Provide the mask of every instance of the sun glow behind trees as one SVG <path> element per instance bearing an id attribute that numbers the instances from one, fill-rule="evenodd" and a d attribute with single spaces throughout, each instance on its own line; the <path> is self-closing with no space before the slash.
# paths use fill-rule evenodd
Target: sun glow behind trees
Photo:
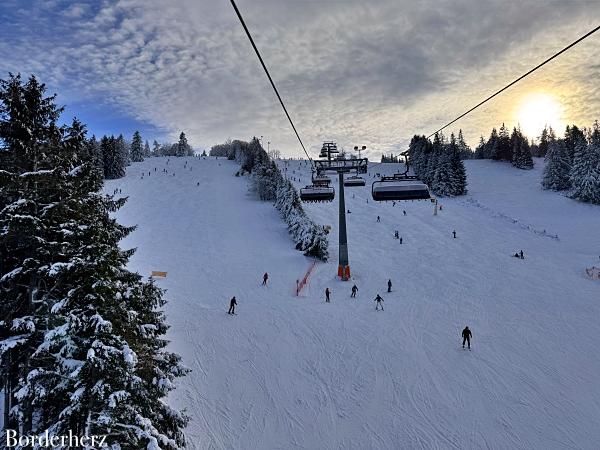
<path id="1" fill-rule="evenodd" d="M 562 106 L 558 100 L 550 94 L 544 93 L 535 93 L 524 97 L 520 105 L 517 110 L 517 122 L 520 126 L 523 133 L 531 139 L 536 139 L 547 125 L 555 130 L 562 130 L 566 127 L 563 118 L 563 111 Z"/>

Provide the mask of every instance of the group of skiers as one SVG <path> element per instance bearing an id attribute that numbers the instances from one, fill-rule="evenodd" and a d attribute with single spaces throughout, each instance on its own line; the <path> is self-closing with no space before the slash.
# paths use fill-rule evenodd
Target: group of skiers
<path id="1" fill-rule="evenodd" d="M 513 256 L 517 258 L 524 259 L 524 255 L 523 250 L 520 250 L 520 252 L 516 252 Z"/>
<path id="2" fill-rule="evenodd" d="M 472 334 L 467 325 L 462 332 L 462 336 L 463 340 L 462 344 L 463 350 L 465 347 L 465 342 L 467 345 L 470 351 L 470 342 Z M 376 303 L 375 310 L 379 310 L 384 311 L 383 304 L 384 300 L 378 293 L 373 301 Z M 235 295 L 230 299 L 228 314 L 231 315 L 235 315 L 235 309 L 237 302 Z M 325 302 L 330 304 L 331 298 L 331 290 L 326 286 L 325 293 Z M 268 282 L 269 276 L 267 272 L 264 272 L 262 279 L 262 286 L 266 286 Z M 358 288 L 355 283 L 351 289 L 351 298 L 356 298 Z M 387 286 L 387 291 L 388 293 L 392 292 L 392 283 L 391 279 L 388 279 Z M 514 255 L 518 257 L 518 254 Z"/>
<path id="3" fill-rule="evenodd" d="M 374 300 L 376 303 L 376 310 L 379 310 L 380 307 L 383 312 L 383 307 L 382 302 L 384 301 L 382 297 L 378 293 Z M 331 292 L 328 286 L 325 290 L 325 302 L 330 304 L 331 298 Z M 351 289 L 351 293 L 350 297 L 355 299 L 359 288 L 354 284 Z M 387 285 L 388 289 L 387 292 L 391 292 L 392 284 L 391 279 L 389 279 Z"/>

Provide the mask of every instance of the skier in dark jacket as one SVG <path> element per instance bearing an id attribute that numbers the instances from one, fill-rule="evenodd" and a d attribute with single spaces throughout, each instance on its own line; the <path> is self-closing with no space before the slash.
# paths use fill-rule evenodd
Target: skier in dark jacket
<path id="1" fill-rule="evenodd" d="M 266 271 L 263 276 L 263 281 L 262 285 L 267 285 L 268 275 L 268 274 Z"/>
<path id="2" fill-rule="evenodd" d="M 376 312 L 380 306 L 382 311 L 384 310 L 382 303 L 384 301 L 382 297 L 378 294 L 374 300 L 376 303 Z"/>
<path id="3" fill-rule="evenodd" d="M 457 231 L 453 230 L 453 238 L 456 238 L 456 232 Z"/>
<path id="4" fill-rule="evenodd" d="M 462 346 L 464 350 L 465 345 L 465 341 L 468 345 L 469 350 L 470 348 L 470 340 L 472 336 L 472 334 L 467 325 L 463 330 L 462 333 L 463 341 Z"/>
<path id="5" fill-rule="evenodd" d="M 358 289 L 356 285 L 353 285 L 352 289 L 351 298 L 355 298 L 356 296 L 356 292 L 357 294 Z"/>
<path id="6" fill-rule="evenodd" d="M 389 292 L 387 293 L 391 292 L 392 284 L 391 279 L 389 279 L 387 284 L 388 288 L 387 292 Z"/>
<path id="7" fill-rule="evenodd" d="M 524 259 L 524 254 L 522 250 L 520 250 L 519 257 L 520 255 L 520 259 Z"/>
<path id="8" fill-rule="evenodd" d="M 330 292 L 329 288 L 326 288 L 325 293 L 326 298 L 326 302 L 330 302 Z"/>
<path id="9" fill-rule="evenodd" d="M 230 301 L 230 305 L 229 309 L 228 314 L 235 314 L 235 307 L 237 304 L 235 295 Z"/>

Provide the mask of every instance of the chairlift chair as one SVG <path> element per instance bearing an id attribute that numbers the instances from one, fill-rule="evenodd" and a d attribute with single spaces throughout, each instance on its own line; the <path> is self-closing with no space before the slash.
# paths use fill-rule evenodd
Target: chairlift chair
<path id="1" fill-rule="evenodd" d="M 305 202 L 332 202 L 335 196 L 335 191 L 333 187 L 327 186 L 321 186 L 313 184 L 300 189 L 300 199 Z"/>
<path id="2" fill-rule="evenodd" d="M 421 200 L 427 200 L 432 198 L 427 185 L 421 181 L 415 176 L 410 176 L 403 174 L 397 174 L 390 177 L 383 176 L 380 180 L 373 182 L 372 187 L 372 198 L 376 201 L 382 201 Z"/>
<path id="3" fill-rule="evenodd" d="M 318 186 L 329 186 L 331 182 L 331 178 L 329 176 L 322 174 L 318 174 L 312 178 L 313 185 Z"/>
<path id="4" fill-rule="evenodd" d="M 351 176 L 345 179 L 344 182 L 344 186 L 348 187 L 352 187 L 365 186 L 366 184 L 365 179 L 359 176 L 355 175 L 356 176 Z"/>

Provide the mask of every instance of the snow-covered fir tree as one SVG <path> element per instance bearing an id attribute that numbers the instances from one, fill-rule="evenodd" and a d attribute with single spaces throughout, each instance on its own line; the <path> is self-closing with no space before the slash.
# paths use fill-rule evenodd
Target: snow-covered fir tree
<path id="1" fill-rule="evenodd" d="M 441 196 L 456 196 L 465 194 L 467 185 L 466 174 L 463 161 L 461 160 L 460 153 L 454 134 L 451 134 L 449 143 L 444 145 L 442 152 L 437 160 L 437 168 L 433 179 L 432 190 L 437 194 Z"/>
<path id="2" fill-rule="evenodd" d="M 152 156 L 161 156 L 161 150 L 160 152 L 161 146 L 156 140 L 153 141 L 152 150 Z"/>
<path id="3" fill-rule="evenodd" d="M 161 308 L 164 303 L 161 291 L 125 268 L 132 251 L 120 250 L 118 243 L 133 229 L 118 225 L 109 215 L 124 203 L 110 199 L 101 193 L 102 175 L 90 158 L 83 125 L 76 121 L 69 127 L 55 127 L 60 111 L 55 105 L 53 97 L 44 97 L 44 88 L 33 77 L 23 85 L 18 75 L 0 83 L 0 139 L 6 147 L 2 154 L 0 193 L 0 284 L 3 300 L 0 304 L 0 374 L 5 396 L 5 426 L 26 435 L 48 432 L 52 436 L 66 433 L 107 435 L 112 449 L 181 449 L 185 444 L 182 433 L 186 418 L 161 401 L 172 387 L 172 381 L 184 373 L 177 356 L 164 350 L 166 326 Z"/>
<path id="4" fill-rule="evenodd" d="M 104 177 L 107 179 L 117 179 L 125 176 L 126 164 L 126 153 L 125 144 L 122 136 L 119 138 L 105 136 L 101 139 L 100 144 L 104 160 Z"/>
<path id="5" fill-rule="evenodd" d="M 144 158 L 147 158 L 151 156 L 152 154 L 148 140 L 146 140 L 144 145 L 144 149 L 143 154 L 144 154 Z"/>
<path id="6" fill-rule="evenodd" d="M 480 140 L 478 145 L 475 150 L 474 154 L 474 158 L 477 159 L 484 159 L 485 157 L 485 150 L 486 144 L 485 140 L 483 136 L 480 136 Z"/>
<path id="7" fill-rule="evenodd" d="M 450 144 L 450 161 L 451 171 L 452 191 L 452 195 L 455 196 L 465 195 L 467 192 L 467 179 L 466 170 L 463 162 L 464 148 L 462 151 L 459 145 L 452 146 L 452 141 Z"/>
<path id="8" fill-rule="evenodd" d="M 99 169 L 103 172 L 104 168 L 104 160 L 102 150 L 100 144 L 94 135 L 87 141 L 87 152 L 91 161 L 94 166 Z"/>
<path id="9" fill-rule="evenodd" d="M 498 131 L 498 135 L 496 144 L 491 150 L 491 159 L 499 160 L 504 161 L 512 161 L 512 151 L 509 132 L 504 122 Z"/>
<path id="10" fill-rule="evenodd" d="M 539 157 L 545 157 L 549 149 L 550 142 L 556 139 L 556 136 L 552 128 L 546 125 L 538 138 L 539 139 L 534 156 Z"/>
<path id="11" fill-rule="evenodd" d="M 193 151 L 191 147 L 188 143 L 187 138 L 184 132 L 181 132 L 178 143 L 176 145 L 176 151 L 175 156 L 193 156 Z"/>
<path id="12" fill-rule="evenodd" d="M 457 141 L 456 143 L 458 147 L 460 157 L 462 160 L 469 159 L 473 158 L 474 154 L 474 153 L 468 145 L 464 139 L 462 129 L 459 129 L 459 132 L 457 137 Z"/>
<path id="13" fill-rule="evenodd" d="M 484 159 L 499 159 L 495 156 L 499 153 L 498 152 L 499 137 L 496 128 L 493 128 L 491 132 L 490 136 L 486 144 L 484 155 Z"/>
<path id="14" fill-rule="evenodd" d="M 514 167 L 527 170 L 532 169 L 534 165 L 530 149 L 529 143 L 527 139 L 518 128 L 514 128 L 510 138 L 510 145 L 512 149 L 512 155 L 511 160 Z"/>
<path id="15" fill-rule="evenodd" d="M 569 189 L 571 185 L 570 177 L 571 163 L 568 151 L 564 140 L 554 138 L 549 141 L 545 159 L 546 163 L 543 171 L 542 182 L 541 182 L 543 189 L 559 191 Z"/>
<path id="16" fill-rule="evenodd" d="M 67 167 L 59 148 L 64 129 L 56 126 L 61 110 L 54 104 L 54 96 L 45 97 L 45 86 L 32 76 L 24 83 L 18 74 L 0 81 L 0 142 L 2 142 L 0 180 L 0 375 L 4 396 L 4 428 L 17 429 L 26 435 L 34 431 L 34 406 L 29 400 L 19 404 L 18 394 L 22 380 L 26 378 L 33 366 L 33 355 L 38 345 L 43 341 L 48 322 L 49 294 L 54 285 L 49 275 L 49 269 L 56 264 L 66 263 L 63 247 L 66 236 L 61 226 L 68 221 L 60 207 L 61 198 L 68 191 L 66 171 Z M 19 414 L 15 410 L 20 405 Z"/>
<path id="17" fill-rule="evenodd" d="M 130 157 L 132 162 L 140 162 L 144 160 L 144 150 L 141 136 L 139 131 L 135 131 L 132 138 L 130 149 Z"/>
<path id="18" fill-rule="evenodd" d="M 564 141 L 567 152 L 569 159 L 570 164 L 572 164 L 574 159 L 575 151 L 576 144 L 581 140 L 585 140 L 585 135 L 583 131 L 579 129 L 576 125 L 567 125 L 564 137 Z"/>
<path id="19" fill-rule="evenodd" d="M 444 146 L 443 150 L 441 150 L 436 160 L 435 172 L 430 186 L 433 192 L 441 196 L 452 196 L 452 170 L 450 162 L 450 156 L 448 150 L 448 146 Z"/>
<path id="20" fill-rule="evenodd" d="M 580 201 L 600 204 L 600 127 L 597 121 L 596 121 L 590 134 L 588 141 L 581 139 L 575 144 L 575 151 L 572 168 L 570 175 L 571 189 L 569 196 Z"/>

